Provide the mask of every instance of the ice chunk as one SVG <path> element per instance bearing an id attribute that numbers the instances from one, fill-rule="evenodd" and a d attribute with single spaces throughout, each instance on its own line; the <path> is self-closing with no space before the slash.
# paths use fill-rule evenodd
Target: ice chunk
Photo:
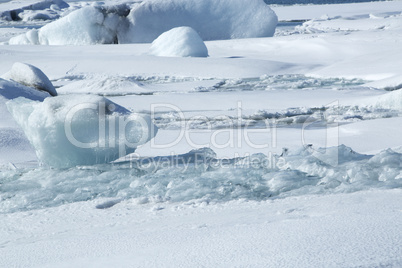
<path id="1" fill-rule="evenodd" d="M 70 95 L 47 98 L 42 102 L 32 101 L 24 98 L 20 98 L 7 102 L 7 106 L 16 121 L 23 129 L 28 139 L 34 147 L 39 160 L 48 165 L 54 167 L 65 168 L 78 165 L 89 165 L 109 162 L 127 154 L 135 151 L 136 147 L 149 141 L 156 133 L 157 129 L 151 121 L 150 117 L 132 114 L 126 109 L 103 97 L 84 95 Z"/>
<path id="2" fill-rule="evenodd" d="M 46 75 L 38 68 L 29 64 L 17 62 L 13 64 L 13 65 L 10 71 L 3 75 L 2 78 L 9 80 L 12 80 L 26 86 L 32 87 L 40 90 L 48 92 L 51 96 L 57 96 L 57 93 L 54 87 Z"/>
<path id="3" fill-rule="evenodd" d="M 156 56 L 177 57 L 208 57 L 208 51 L 203 41 L 197 33 L 190 27 L 178 27 L 170 30 L 160 35 L 157 39 L 153 41 L 152 45 L 149 51 L 149 53 Z"/>
<path id="4" fill-rule="evenodd" d="M 175 27 L 186 26 L 192 27 L 200 36 L 204 40 L 214 40 L 259 37 L 269 37 L 274 35 L 277 22 L 277 15 L 261 0 L 251 0 L 247 1 L 241 0 L 205 0 L 201 1 L 193 0 L 148 0 L 135 7 L 128 16 L 130 22 L 130 26 L 126 34 L 121 34 L 120 43 L 150 43 L 163 33 Z"/>
<path id="5" fill-rule="evenodd" d="M 92 7 L 85 7 L 67 15 L 67 16 L 46 25 L 39 30 L 39 40 L 40 44 L 57 45 L 73 45 L 114 43 L 116 36 L 116 29 L 112 28 L 117 26 L 111 22 L 113 16 L 119 16 L 114 14 L 109 14 L 106 25 L 104 26 L 106 14 L 104 14 L 100 8 Z"/>

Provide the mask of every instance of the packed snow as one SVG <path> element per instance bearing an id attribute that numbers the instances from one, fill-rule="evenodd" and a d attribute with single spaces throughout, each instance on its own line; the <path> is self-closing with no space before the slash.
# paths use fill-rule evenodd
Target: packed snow
<path id="1" fill-rule="evenodd" d="M 402 265 L 402 216 L 400 207 L 402 188 L 402 66 L 401 62 L 402 0 L 341 4 L 346 1 L 302 1 L 310 5 L 295 5 L 287 0 L 219 1 L 152 0 L 142 1 L 50 1 L 32 0 L 0 1 L 0 61 L 0 145 L 0 266 L 47 267 L 97 266 L 104 267 L 250 266 L 255 267 L 398 267 Z M 203 56 L 183 54 L 185 47 L 198 50 Z"/>
<path id="2" fill-rule="evenodd" d="M 208 57 L 208 50 L 203 41 L 197 33 L 190 27 L 178 27 L 170 30 L 162 34 L 156 39 L 152 43 L 149 52 L 152 55 L 158 56 L 173 57 Z"/>

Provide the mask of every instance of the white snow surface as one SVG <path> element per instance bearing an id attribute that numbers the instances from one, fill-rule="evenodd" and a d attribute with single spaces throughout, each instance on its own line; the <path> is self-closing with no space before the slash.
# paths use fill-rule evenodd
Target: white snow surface
<path id="1" fill-rule="evenodd" d="M 210 0 L 199 1 L 177 0 L 148 0 L 133 8 L 128 17 L 130 24 L 128 31 L 124 36 L 121 43 L 150 43 L 163 33 L 173 28 L 183 26 L 188 26 L 196 30 L 203 40 L 214 40 L 273 36 L 277 22 L 277 15 L 261 0 L 251 0 L 246 2 L 241 0 L 222 0 L 218 1 Z"/>
<path id="2" fill-rule="evenodd" d="M 274 267 L 353 267 L 357 266 L 370 267 L 401 267 L 402 214 L 400 207 L 402 200 L 402 189 L 382 190 L 377 189 L 364 192 L 318 196 L 310 195 L 260 202 L 239 200 L 225 203 L 213 204 L 189 202 L 185 204 L 151 204 L 139 205 L 140 200 L 126 200 L 109 209 L 99 210 L 94 208 L 100 201 L 79 202 L 71 205 L 3 215 L 3 223 L 0 227 L 2 245 L 0 251 L 4 257 L 0 259 L 0 265 L 7 267 L 17 264 L 27 267 L 37 266 L 46 267 L 108 267 L 112 266 L 127 267 L 174 267 L 181 266 L 192 267 L 202 265 L 213 267 L 221 266 Z"/>
<path id="3" fill-rule="evenodd" d="M 149 50 L 149 54 L 157 56 L 174 57 L 208 57 L 208 50 L 200 36 L 190 27 L 176 27 L 166 32 L 161 34 L 158 38 L 153 41 Z"/>

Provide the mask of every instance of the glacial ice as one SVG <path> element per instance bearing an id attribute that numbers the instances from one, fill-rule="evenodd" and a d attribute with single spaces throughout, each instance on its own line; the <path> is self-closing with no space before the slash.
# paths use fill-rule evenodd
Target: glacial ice
<path id="1" fill-rule="evenodd" d="M 147 142 L 156 135 L 157 129 L 153 124 L 149 116 L 135 114 L 103 97 L 86 95 L 70 95 L 47 98 L 42 102 L 33 101 L 25 98 L 18 98 L 7 102 L 7 107 L 16 121 L 23 129 L 25 134 L 35 149 L 37 156 L 41 162 L 52 167 L 65 168 L 80 165 L 90 165 L 109 162 L 135 151 L 136 147 Z"/>
<path id="2" fill-rule="evenodd" d="M 158 38 L 153 41 L 149 51 L 151 55 L 159 56 L 172 57 L 208 57 L 208 50 L 203 41 L 197 33 L 190 27 L 177 27 L 161 34 Z"/>

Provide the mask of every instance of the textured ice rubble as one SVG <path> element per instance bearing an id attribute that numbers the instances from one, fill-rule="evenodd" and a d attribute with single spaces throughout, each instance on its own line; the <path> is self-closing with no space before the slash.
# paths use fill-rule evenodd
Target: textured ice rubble
<path id="1" fill-rule="evenodd" d="M 358 154 L 348 147 L 342 146 L 316 150 L 311 146 L 292 152 L 285 150 L 281 156 L 277 155 L 269 156 L 258 154 L 243 158 L 229 159 L 216 159 L 213 151 L 207 148 L 192 151 L 184 155 L 149 158 L 133 158 L 126 162 L 60 170 L 40 168 L 33 170 L 4 170 L 0 172 L 0 212 L 3 213 L 40 208 L 87 200 L 111 198 L 115 200 L 132 199 L 139 203 L 156 202 L 183 202 L 192 200 L 196 202 L 217 202 L 241 199 L 248 200 L 264 200 L 270 198 L 320 193 L 350 192 L 374 188 L 402 188 L 402 154 L 388 149 L 373 156 Z"/>
<path id="2" fill-rule="evenodd" d="M 103 97 L 84 95 L 70 95 L 68 96 L 60 96 L 46 99 L 42 102 L 33 101 L 25 98 L 19 98 L 7 102 L 7 106 L 16 121 L 22 128 L 28 139 L 34 147 L 39 160 L 48 166 L 63 168 L 78 165 L 89 165 L 109 162 L 135 151 L 136 147 L 147 142 L 156 134 L 157 130 L 149 117 L 131 113 L 126 109 Z"/>
<path id="3" fill-rule="evenodd" d="M 161 34 L 158 38 L 153 41 L 151 46 L 149 50 L 149 54 L 157 56 L 176 57 L 208 57 L 208 52 L 207 47 L 195 30 L 190 27 L 176 27 L 166 32 Z"/>

